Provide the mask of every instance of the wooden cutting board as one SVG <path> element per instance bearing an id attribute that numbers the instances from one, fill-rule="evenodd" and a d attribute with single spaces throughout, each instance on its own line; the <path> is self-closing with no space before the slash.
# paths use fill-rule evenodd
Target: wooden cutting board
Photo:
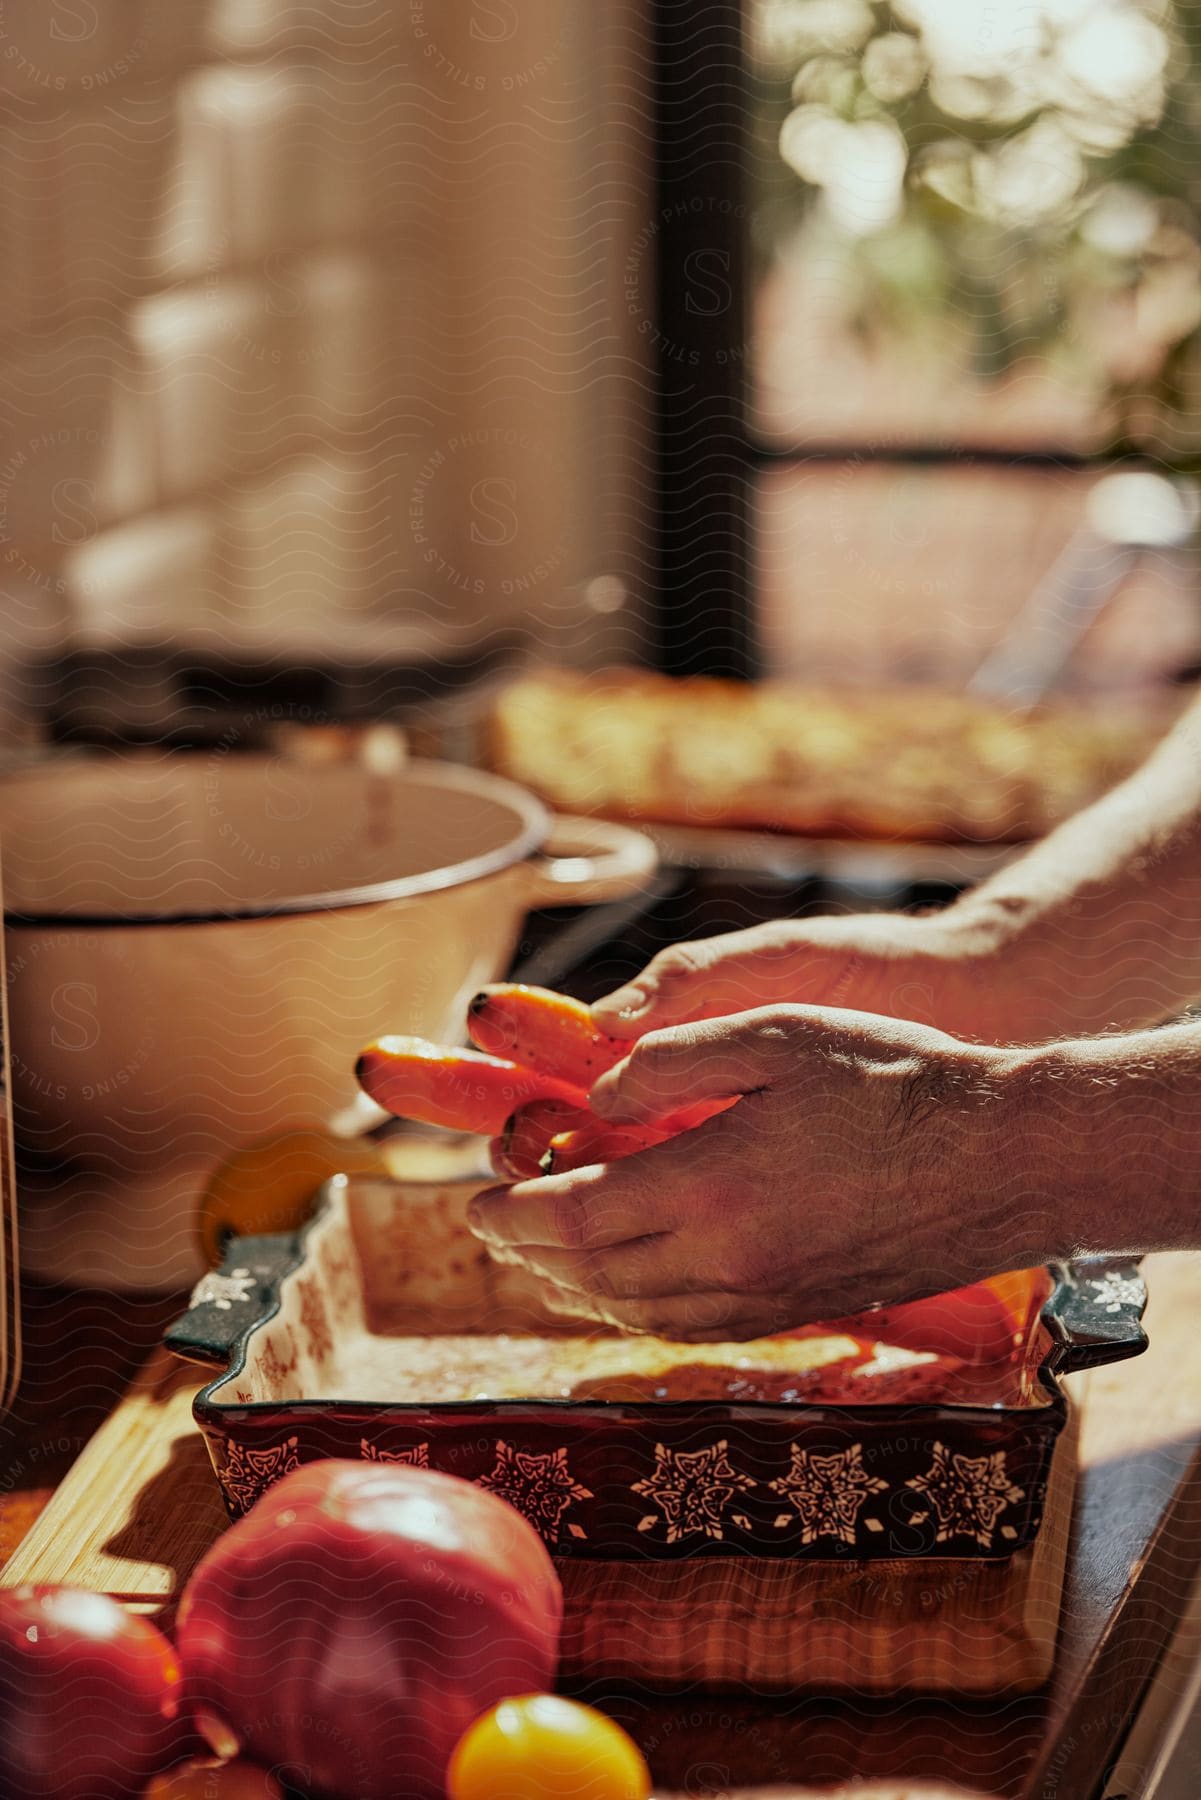
<path id="1" fill-rule="evenodd" d="M 979 1694 L 1032 1689 L 1047 1680 L 1052 1665 L 1071 1518 L 1076 1465 L 1074 1417 L 1054 1461 L 1043 1527 L 1033 1547 L 1004 1562 L 922 1560 L 820 1563 L 763 1559 L 627 1564 L 572 1562 L 560 1564 L 567 1606 L 562 1669 L 565 1679 L 627 1678 L 663 1687 L 690 1684 L 883 1692 L 904 1688 Z M 0 1585 L 55 1581 L 109 1593 L 168 1622 L 188 1574 L 228 1523 L 202 1438 L 191 1417 L 191 1401 L 201 1382 L 195 1369 L 160 1349 L 86 1449 L 0 1577 Z"/>

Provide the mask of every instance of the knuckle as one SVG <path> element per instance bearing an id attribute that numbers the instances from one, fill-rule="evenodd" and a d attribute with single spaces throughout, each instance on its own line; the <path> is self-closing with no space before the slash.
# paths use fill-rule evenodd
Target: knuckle
<path id="1" fill-rule="evenodd" d="M 649 1252 L 642 1252 L 635 1246 L 626 1246 L 620 1262 L 620 1270 L 617 1279 L 608 1278 L 608 1297 L 630 1304 L 652 1299 L 661 1278 L 654 1256 Z"/>
<path id="2" fill-rule="evenodd" d="M 770 921 L 733 933 L 726 941 L 726 957 L 759 964 L 768 963 L 787 958 L 795 952 L 797 928 L 787 921 Z"/>
<path id="3" fill-rule="evenodd" d="M 555 1196 L 552 1211 L 552 1223 L 555 1240 L 567 1249 L 586 1249 L 589 1239 L 589 1217 L 587 1208 L 581 1197 L 571 1189 Z"/>
<path id="4" fill-rule="evenodd" d="M 730 1250 L 716 1256 L 705 1268 L 706 1286 L 725 1293 L 739 1292 L 752 1284 L 752 1275 L 747 1258 L 735 1250 Z"/>
<path id="5" fill-rule="evenodd" d="M 628 1068 L 636 1076 L 653 1077 L 662 1072 L 672 1059 L 673 1040 L 659 1033 L 651 1032 L 634 1043 L 628 1061 Z"/>
<path id="6" fill-rule="evenodd" d="M 616 1289 L 613 1281 L 606 1269 L 594 1260 L 589 1260 L 580 1265 L 577 1276 L 581 1292 L 604 1299 L 612 1299 L 616 1297 Z"/>
<path id="7" fill-rule="evenodd" d="M 673 1338 L 677 1329 L 676 1321 L 670 1313 L 662 1309 L 649 1308 L 645 1316 L 645 1321 L 640 1328 L 648 1334 L 664 1338 Z"/>
<path id="8" fill-rule="evenodd" d="M 689 1287 L 693 1292 L 719 1296 L 743 1295 L 760 1291 L 772 1282 L 773 1269 L 770 1252 L 757 1251 L 753 1244 L 733 1238 L 723 1242 L 716 1242 L 695 1258 L 689 1273 Z"/>
<path id="9" fill-rule="evenodd" d="M 617 1084 L 620 1097 L 635 1106 L 648 1105 L 657 1111 L 659 1103 L 675 1088 L 680 1065 L 680 1041 L 678 1035 L 670 1035 L 666 1032 L 652 1032 L 634 1044 Z"/>
<path id="10" fill-rule="evenodd" d="M 611 1245 L 621 1243 L 631 1247 L 669 1227 L 673 1216 L 673 1209 L 665 1202 L 662 1183 L 646 1171 L 633 1167 L 639 1157 L 628 1157 L 620 1164 L 623 1180 L 619 1191 L 614 1193 L 598 1216 L 598 1228 L 603 1235 L 603 1243 Z M 648 1244 L 646 1254 L 651 1254 Z"/>
<path id="11" fill-rule="evenodd" d="M 797 1015 L 785 1006 L 774 1006 L 764 1009 L 755 1019 L 752 1028 L 755 1038 L 765 1049 L 775 1052 L 781 1052 L 789 1048 L 795 1041 L 797 1030 Z"/>
<path id="12" fill-rule="evenodd" d="M 579 1294 L 574 1294 L 559 1286 L 547 1283 L 543 1286 L 542 1303 L 548 1313 L 561 1317 L 578 1318 L 587 1311 Z"/>
<path id="13" fill-rule="evenodd" d="M 784 1007 L 763 1008 L 735 1022 L 732 1027 L 732 1047 L 755 1064 L 773 1072 L 784 1071 L 794 1067 L 805 1051 L 805 1035 L 798 1029 L 799 1023 L 795 1010 Z"/>
<path id="14" fill-rule="evenodd" d="M 694 978 L 708 966 L 712 959 L 712 949 L 707 940 L 673 945 L 660 952 L 653 958 L 648 970 L 660 987 L 686 982 Z"/>
<path id="15" fill-rule="evenodd" d="M 666 1329 L 667 1315 L 662 1305 L 653 1301 L 634 1298 L 623 1301 L 613 1309 L 614 1313 L 627 1328 L 650 1334 L 662 1334 Z"/>

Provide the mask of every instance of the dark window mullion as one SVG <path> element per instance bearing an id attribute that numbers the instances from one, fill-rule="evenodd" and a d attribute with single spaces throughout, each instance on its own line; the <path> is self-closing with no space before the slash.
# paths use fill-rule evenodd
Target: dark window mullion
<path id="1" fill-rule="evenodd" d="M 744 76 L 742 0 L 652 0 L 655 80 L 656 210 L 652 231 L 657 278 L 655 331 L 657 520 L 658 540 L 655 561 L 657 612 L 656 661 L 668 673 L 751 677 L 757 670 L 748 544 L 746 382 L 748 229 L 748 94 Z"/>

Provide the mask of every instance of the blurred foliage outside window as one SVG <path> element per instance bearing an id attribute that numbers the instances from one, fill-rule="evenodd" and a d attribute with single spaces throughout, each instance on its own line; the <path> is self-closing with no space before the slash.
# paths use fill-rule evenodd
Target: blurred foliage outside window
<path id="1" fill-rule="evenodd" d="M 852 442 L 858 436 L 1071 450 L 1140 451 L 1184 469 L 1201 468 L 1201 5 L 1151 0 L 754 0 L 751 51 L 757 89 L 758 429 L 776 440 Z"/>

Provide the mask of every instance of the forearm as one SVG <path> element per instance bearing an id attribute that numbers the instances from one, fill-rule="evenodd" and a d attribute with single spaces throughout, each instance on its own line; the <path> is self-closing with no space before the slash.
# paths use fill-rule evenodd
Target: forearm
<path id="1" fill-rule="evenodd" d="M 1066 1256 L 1106 1251 L 1137 1252 L 1174 1248 L 1201 1248 L 1201 1025 L 1187 1024 L 1149 1032 L 1068 1042 L 1028 1051 L 1004 1052 L 1009 1072 L 1003 1083 L 1009 1145 L 1006 1204 L 1015 1243 L 1041 1243 L 1047 1255 Z"/>
<path id="2" fill-rule="evenodd" d="M 1201 995 L 1201 705 L 1194 706 L 1139 772 L 954 906 L 949 917 L 994 948 L 999 977 L 1021 983 L 1031 1038 L 1142 1026 L 1173 1016 Z"/>

